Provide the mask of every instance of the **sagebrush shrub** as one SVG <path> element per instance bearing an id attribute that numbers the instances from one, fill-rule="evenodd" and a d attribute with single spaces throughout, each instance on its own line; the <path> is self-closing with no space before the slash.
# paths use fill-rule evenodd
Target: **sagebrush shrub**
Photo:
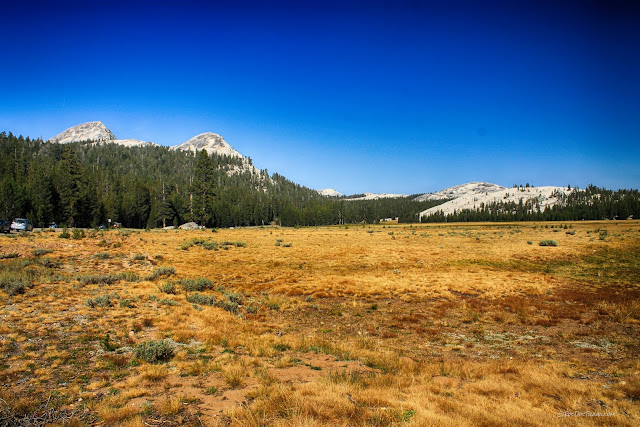
<path id="1" fill-rule="evenodd" d="M 141 359 L 150 363 L 169 360 L 174 356 L 174 348 L 170 341 L 166 340 L 162 340 L 156 341 L 150 340 L 137 345 L 135 350 L 137 358 Z"/>
<path id="2" fill-rule="evenodd" d="M 21 278 L 13 277 L 0 277 L 0 288 L 6 292 L 8 296 L 13 296 L 19 294 L 23 294 L 30 285 L 30 283 Z"/>
<path id="3" fill-rule="evenodd" d="M 194 279 L 182 279 L 177 282 L 186 292 L 202 291 L 214 288 L 214 283 L 210 280 L 206 278 L 200 278 Z"/>
<path id="4" fill-rule="evenodd" d="M 42 248 L 38 248 L 33 250 L 33 255 L 36 256 L 42 256 L 53 252 L 53 250 L 51 249 Z"/>
<path id="5" fill-rule="evenodd" d="M 175 283 L 171 281 L 158 285 L 158 289 L 162 292 L 168 294 L 175 294 L 177 293 L 177 289 Z"/>
<path id="6" fill-rule="evenodd" d="M 187 302 L 191 302 L 189 303 L 204 305 L 213 306 L 217 303 L 216 302 L 215 296 L 211 295 L 205 295 L 197 293 L 189 294 L 186 298 Z"/>
<path id="7" fill-rule="evenodd" d="M 119 298 L 117 294 L 105 294 L 92 298 L 88 298 L 84 304 L 91 308 L 100 307 L 111 307 L 112 303 Z"/>
<path id="8" fill-rule="evenodd" d="M 168 277 L 173 275 L 177 272 L 176 271 L 174 267 L 164 267 L 164 266 L 156 269 L 152 271 L 151 275 L 150 275 L 145 279 L 150 280 L 154 280 L 163 277 Z"/>

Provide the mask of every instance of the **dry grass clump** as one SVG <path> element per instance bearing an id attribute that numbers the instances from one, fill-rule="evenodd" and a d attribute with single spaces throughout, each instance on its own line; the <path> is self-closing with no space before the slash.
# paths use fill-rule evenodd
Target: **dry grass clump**
<path id="1" fill-rule="evenodd" d="M 157 382 L 166 378 L 168 374 L 167 366 L 161 365 L 154 365 L 146 364 L 141 367 L 140 372 L 140 376 L 143 380 L 153 382 Z"/>
<path id="2" fill-rule="evenodd" d="M 225 380 L 230 387 L 236 388 L 242 384 L 246 375 L 247 366 L 242 361 L 238 361 L 224 366 L 222 369 L 222 373 Z"/>
<path id="3" fill-rule="evenodd" d="M 156 403 L 155 407 L 159 413 L 163 416 L 167 417 L 175 415 L 181 412 L 182 408 L 182 400 L 185 398 L 182 396 L 168 396 L 168 395 Z"/>
<path id="4" fill-rule="evenodd" d="M 132 406 L 113 406 L 109 401 L 105 401 L 100 406 L 96 408 L 97 415 L 102 421 L 108 425 L 116 425 L 129 419 L 138 414 L 138 409 Z"/>

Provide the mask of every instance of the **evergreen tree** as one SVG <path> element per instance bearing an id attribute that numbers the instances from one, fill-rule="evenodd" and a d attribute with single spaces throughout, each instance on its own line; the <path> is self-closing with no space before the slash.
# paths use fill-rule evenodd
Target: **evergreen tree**
<path id="1" fill-rule="evenodd" d="M 58 169 L 58 181 L 63 220 L 69 227 L 75 226 L 80 213 L 79 205 L 82 189 L 82 184 L 83 170 L 72 145 L 66 145 L 62 153 L 62 157 Z"/>
<path id="2" fill-rule="evenodd" d="M 216 193 L 216 182 L 214 178 L 214 171 L 212 162 L 206 150 L 202 150 L 196 154 L 196 163 L 193 182 L 192 183 L 193 205 L 193 212 L 194 220 L 202 225 L 210 225 L 214 208 L 214 200 Z"/>

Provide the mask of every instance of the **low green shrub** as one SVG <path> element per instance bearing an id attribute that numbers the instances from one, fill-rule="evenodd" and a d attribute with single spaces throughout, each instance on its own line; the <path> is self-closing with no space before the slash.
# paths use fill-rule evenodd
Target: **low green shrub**
<path id="1" fill-rule="evenodd" d="M 91 308 L 100 307 L 111 307 L 112 303 L 119 299 L 118 294 L 104 294 L 93 298 L 89 298 L 85 301 L 85 305 Z"/>
<path id="2" fill-rule="evenodd" d="M 202 244 L 203 248 L 207 250 L 212 250 L 217 251 L 218 249 L 218 243 L 215 241 L 208 241 Z"/>
<path id="3" fill-rule="evenodd" d="M 192 293 L 194 294 L 191 294 L 186 297 L 186 301 L 195 304 L 213 306 L 217 303 L 216 302 L 215 296 L 211 295 L 205 295 L 197 293 Z"/>
<path id="4" fill-rule="evenodd" d="M 194 238 L 192 239 L 183 241 L 181 244 L 180 248 L 183 250 L 188 250 L 190 247 L 198 245 L 202 245 L 203 242 L 204 244 L 204 239 L 200 238 Z"/>
<path id="5" fill-rule="evenodd" d="M 246 242 L 240 241 L 235 241 L 237 242 L 231 241 L 224 241 L 219 244 L 224 247 L 222 248 L 225 249 L 228 247 L 234 246 L 237 247 L 247 247 L 247 246 Z"/>
<path id="6" fill-rule="evenodd" d="M 216 304 L 216 306 L 221 308 L 229 312 L 234 313 L 234 314 L 238 312 L 239 306 L 237 303 L 230 301 L 221 301 Z"/>
<path id="7" fill-rule="evenodd" d="M 119 304 L 120 308 L 133 308 L 134 306 L 135 299 L 133 298 L 122 298 L 119 300 Z"/>
<path id="8" fill-rule="evenodd" d="M 546 239 L 548 240 L 543 240 L 539 242 L 539 246 L 555 246 L 553 247 L 559 246 L 558 242 L 557 242 L 554 240 Z"/>
<path id="9" fill-rule="evenodd" d="M 202 238 L 195 238 L 183 241 L 180 246 L 182 250 L 187 250 L 193 246 L 198 246 L 202 247 L 207 250 L 218 250 L 218 244 L 216 241 L 206 240 Z"/>
<path id="10" fill-rule="evenodd" d="M 170 294 L 176 294 L 177 292 L 177 288 L 175 282 L 171 281 L 158 285 L 158 289 L 163 293 Z"/>
<path id="11" fill-rule="evenodd" d="M 227 299 L 229 301 L 237 304 L 241 304 L 243 298 L 241 293 L 230 292 L 226 292 L 224 295 Z"/>
<path id="12" fill-rule="evenodd" d="M 119 274 L 118 275 L 119 278 L 124 281 L 129 282 L 139 282 L 141 278 L 140 279 L 140 275 L 132 271 L 126 271 Z"/>
<path id="13" fill-rule="evenodd" d="M 38 248 L 33 250 L 33 255 L 36 256 L 42 256 L 53 252 L 53 250 L 51 249 L 42 248 Z"/>
<path id="14" fill-rule="evenodd" d="M 12 277 L 8 275 L 2 275 L 0 278 L 0 289 L 6 292 L 8 296 L 13 296 L 18 294 L 22 294 L 32 285 L 27 281 L 18 277 Z"/>
<path id="15" fill-rule="evenodd" d="M 11 252 L 13 253 L 6 253 L 0 254 L 0 259 L 7 259 L 18 258 L 19 256 L 20 255 L 16 252 Z"/>
<path id="16" fill-rule="evenodd" d="M 111 340 L 109 334 L 106 334 L 102 341 L 101 342 L 102 346 L 105 351 L 111 352 L 115 351 L 118 347 L 115 343 L 111 342 Z"/>
<path id="17" fill-rule="evenodd" d="M 162 340 L 156 341 L 151 340 L 138 344 L 135 349 L 136 357 L 150 363 L 153 363 L 170 360 L 174 355 L 174 348 L 170 341 L 166 340 Z"/>
<path id="18" fill-rule="evenodd" d="M 210 280 L 206 278 L 201 278 L 194 279 L 182 279 L 176 282 L 186 291 L 189 292 L 202 291 L 212 289 L 214 289 L 214 283 Z"/>
<path id="19" fill-rule="evenodd" d="M 164 267 L 164 266 L 156 269 L 152 271 L 151 275 L 147 276 L 146 280 L 155 280 L 164 277 L 169 277 L 175 274 L 176 272 L 175 268 L 173 267 Z"/>
<path id="20" fill-rule="evenodd" d="M 89 275 L 87 276 L 80 276 L 78 279 L 81 285 L 99 284 L 103 284 L 107 285 L 112 284 L 117 282 L 121 279 L 120 275 Z"/>

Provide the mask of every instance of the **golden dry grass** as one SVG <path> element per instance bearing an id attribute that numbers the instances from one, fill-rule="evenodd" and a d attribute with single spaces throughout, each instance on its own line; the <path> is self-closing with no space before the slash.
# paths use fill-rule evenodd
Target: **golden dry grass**
<path id="1" fill-rule="evenodd" d="M 551 425 L 637 425 L 640 421 L 640 363 L 636 360 L 640 349 L 640 223 L 636 221 L 555 223 L 342 226 L 294 229 L 260 228 L 211 231 L 156 230 L 94 232 L 82 240 L 57 239 L 57 232 L 0 237 L 0 253 L 19 253 L 19 258 L 0 260 L 2 280 L 26 279 L 25 293 L 11 296 L 0 290 L 0 377 L 5 385 L 0 398 L 0 420 L 24 421 L 48 412 L 52 424 L 143 425 L 153 423 L 205 425 Z M 153 361 L 135 349 L 149 340 L 168 340 L 173 356 Z M 219 251 L 188 243 L 195 239 L 218 242 Z M 33 257 L 34 248 L 52 249 L 46 257 Z M 558 247 L 539 246 L 540 240 L 557 240 Z"/>

